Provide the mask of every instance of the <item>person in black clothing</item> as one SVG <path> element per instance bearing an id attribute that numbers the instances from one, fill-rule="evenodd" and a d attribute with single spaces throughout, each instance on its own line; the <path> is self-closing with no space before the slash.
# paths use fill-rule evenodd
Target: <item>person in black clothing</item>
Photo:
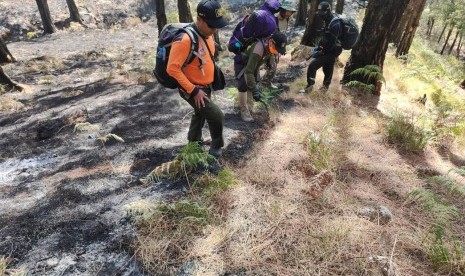
<path id="1" fill-rule="evenodd" d="M 327 90 L 331 82 L 333 74 L 336 58 L 341 54 L 342 50 L 339 39 L 342 33 L 342 27 L 341 20 L 333 20 L 338 16 L 331 12 L 331 5 L 327 2 L 323 1 L 318 5 L 317 15 L 325 21 L 325 32 L 317 47 L 314 50 L 312 54 L 313 59 L 308 66 L 307 75 L 307 87 L 299 92 L 308 93 L 311 91 L 315 82 L 316 73 L 319 68 L 323 67 L 324 76 L 323 89 Z"/>

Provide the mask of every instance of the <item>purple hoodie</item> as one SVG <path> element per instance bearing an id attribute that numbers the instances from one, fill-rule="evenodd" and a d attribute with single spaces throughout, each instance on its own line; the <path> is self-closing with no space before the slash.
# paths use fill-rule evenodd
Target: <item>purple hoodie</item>
<path id="1" fill-rule="evenodd" d="M 278 0 L 267 0 L 259 10 L 253 12 L 250 16 L 248 20 L 242 30 L 242 34 L 244 39 L 255 38 L 263 38 L 271 36 L 277 29 L 276 19 L 274 14 L 278 12 L 281 5 Z"/>

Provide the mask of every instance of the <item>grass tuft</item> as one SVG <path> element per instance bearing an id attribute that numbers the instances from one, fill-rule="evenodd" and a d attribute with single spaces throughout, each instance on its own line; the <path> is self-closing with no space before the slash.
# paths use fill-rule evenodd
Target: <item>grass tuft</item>
<path id="1" fill-rule="evenodd" d="M 407 151 L 414 152 L 422 152 L 425 148 L 431 138 L 431 134 L 428 132 L 424 126 L 419 126 L 413 117 L 414 116 L 406 116 L 399 113 L 395 113 L 389 120 L 387 128 L 387 139 L 389 143 L 398 145 L 399 148 Z"/>
<path id="2" fill-rule="evenodd" d="M 330 170 L 332 169 L 331 156 L 331 150 L 327 143 L 322 136 L 314 132 L 311 132 L 306 139 L 304 143 L 310 158 L 310 163 L 314 166 L 317 171 Z"/>

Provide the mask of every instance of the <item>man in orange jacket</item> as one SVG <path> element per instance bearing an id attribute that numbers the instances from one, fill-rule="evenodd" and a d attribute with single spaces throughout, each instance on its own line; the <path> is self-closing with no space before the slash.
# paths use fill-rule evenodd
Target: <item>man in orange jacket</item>
<path id="1" fill-rule="evenodd" d="M 214 0 L 202 0 L 197 7 L 197 20 L 192 24 L 195 31 L 198 35 L 198 51 L 193 54 L 197 57 L 183 68 L 191 47 L 191 41 L 189 37 L 186 33 L 181 33 L 175 40 L 172 45 L 167 66 L 167 73 L 178 81 L 179 85 L 179 92 L 182 98 L 188 102 L 194 109 L 188 134 L 188 141 L 202 143 L 202 129 L 206 120 L 208 124 L 212 141 L 209 153 L 217 158 L 221 156 L 224 144 L 223 135 L 224 115 L 217 105 L 211 101 L 211 89 L 210 85 L 213 81 L 214 77 L 214 62 L 211 57 L 215 52 L 215 46 L 213 38 L 213 34 L 219 29 L 227 25 L 227 21 L 223 17 L 223 10 L 218 2 Z"/>

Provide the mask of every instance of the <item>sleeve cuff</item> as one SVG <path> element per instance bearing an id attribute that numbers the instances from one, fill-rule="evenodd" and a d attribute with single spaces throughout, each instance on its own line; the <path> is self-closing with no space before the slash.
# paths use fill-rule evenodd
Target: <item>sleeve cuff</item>
<path id="1" fill-rule="evenodd" d="M 196 85 L 190 94 L 191 96 L 195 96 L 199 93 L 199 89 Z"/>

